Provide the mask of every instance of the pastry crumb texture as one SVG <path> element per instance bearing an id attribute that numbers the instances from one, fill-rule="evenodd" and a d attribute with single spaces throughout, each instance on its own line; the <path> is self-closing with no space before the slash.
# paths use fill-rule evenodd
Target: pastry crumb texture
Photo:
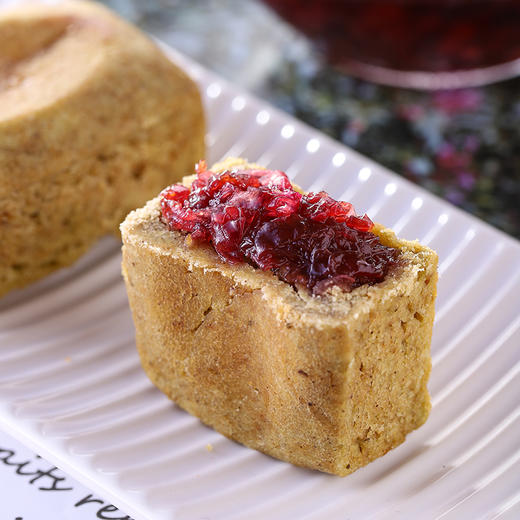
<path id="1" fill-rule="evenodd" d="M 393 232 L 376 224 L 374 231 L 385 245 L 401 249 L 402 266 L 378 285 L 360 287 L 348 293 L 336 290 L 315 298 L 305 290 L 297 291 L 271 274 L 244 264 L 230 266 L 220 261 L 210 245 L 189 245 L 181 232 L 171 231 L 160 220 L 159 197 L 130 214 L 121 227 L 123 242 L 123 271 L 135 325 L 137 345 L 144 369 L 155 385 L 184 409 L 233 440 L 293 464 L 345 476 L 404 442 L 406 435 L 424 423 L 431 407 L 427 386 L 431 365 L 430 350 L 437 277 L 437 253 L 417 243 L 398 239 Z M 249 166 L 243 159 L 230 159 L 211 168 L 215 171 L 234 166 Z"/>

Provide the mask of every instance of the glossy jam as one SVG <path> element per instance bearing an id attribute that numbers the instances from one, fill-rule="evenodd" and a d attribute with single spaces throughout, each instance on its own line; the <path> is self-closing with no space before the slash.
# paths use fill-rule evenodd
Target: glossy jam
<path id="1" fill-rule="evenodd" d="M 295 286 L 306 286 L 315 294 L 321 294 L 335 284 L 347 291 L 362 285 L 381 282 L 398 260 L 399 251 L 381 244 L 378 236 L 371 232 L 373 224 L 367 216 L 357 216 L 351 204 L 333 199 L 324 192 L 303 195 L 294 190 L 286 174 L 275 170 L 233 170 L 216 174 L 207 170 L 202 160 L 197 167 L 197 175 L 190 188 L 177 184 L 166 188 L 161 194 L 162 219 L 171 228 L 189 233 L 193 241 L 210 242 L 221 259 L 229 263 L 246 262 L 260 269 L 273 271 L 280 279 Z"/>

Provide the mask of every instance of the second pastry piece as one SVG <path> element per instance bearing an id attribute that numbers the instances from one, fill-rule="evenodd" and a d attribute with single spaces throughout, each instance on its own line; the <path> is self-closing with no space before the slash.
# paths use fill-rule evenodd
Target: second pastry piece
<path id="1" fill-rule="evenodd" d="M 119 223 L 130 210 L 140 205 L 164 186 L 179 179 L 204 152 L 204 119 L 200 97 L 194 82 L 168 59 L 149 38 L 98 4 L 83 2 L 65 2 L 57 4 L 25 6 L 0 14 L 0 244 L 0 294 L 24 285 L 76 260 L 100 235 L 117 232 Z"/>

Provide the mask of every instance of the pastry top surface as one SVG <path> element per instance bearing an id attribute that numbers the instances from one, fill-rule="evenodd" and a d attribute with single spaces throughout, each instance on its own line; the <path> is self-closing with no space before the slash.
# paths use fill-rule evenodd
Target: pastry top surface
<path id="1" fill-rule="evenodd" d="M 63 1 L 52 4 L 30 3 L 0 11 L 0 124 L 35 114 L 84 89 L 88 91 L 90 83 L 103 76 L 103 71 L 117 66 L 132 67 L 132 60 L 138 59 L 169 63 L 153 42 L 136 28 L 125 22 L 99 3 L 78 1 Z M 104 88 L 111 89 L 112 85 L 106 84 Z"/>
<path id="2" fill-rule="evenodd" d="M 279 319 L 295 324 L 310 325 L 318 328 L 343 325 L 346 318 L 355 320 L 374 309 L 376 304 L 398 295 L 404 295 L 413 291 L 413 287 L 420 273 L 436 270 L 437 256 L 435 252 L 417 242 L 398 239 L 392 231 L 376 223 L 372 231 L 380 237 L 381 242 L 385 245 L 399 249 L 401 253 L 402 265 L 387 276 L 383 282 L 375 285 L 364 285 L 349 292 L 333 287 L 322 296 L 312 296 L 307 289 L 296 289 L 281 280 L 271 272 L 257 269 L 245 263 L 231 265 L 220 260 L 212 246 L 207 244 L 194 244 L 181 232 L 169 229 L 160 219 L 160 197 L 156 197 L 141 208 L 131 212 L 121 226 L 124 241 L 136 243 L 151 250 L 157 254 L 173 256 L 185 262 L 189 270 L 217 271 L 225 277 L 232 279 L 235 285 L 261 291 L 264 297 L 275 305 Z M 257 164 L 248 163 L 245 159 L 229 158 L 222 162 L 216 164 L 210 169 L 216 172 L 234 168 L 259 168 Z M 191 185 L 193 175 L 183 179 L 185 185 Z"/>

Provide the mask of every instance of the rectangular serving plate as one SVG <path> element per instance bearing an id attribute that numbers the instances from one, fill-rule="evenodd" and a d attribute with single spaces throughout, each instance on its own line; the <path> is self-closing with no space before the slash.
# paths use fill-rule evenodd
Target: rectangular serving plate
<path id="1" fill-rule="evenodd" d="M 286 171 L 297 184 L 310 191 L 326 190 L 335 197 L 353 202 L 357 210 L 393 229 L 404 238 L 417 239 L 439 252 L 440 280 L 432 348 L 433 368 L 430 384 L 433 406 L 429 421 L 397 449 L 344 479 L 294 467 L 237 444 L 209 429 L 171 403 L 143 375 L 135 349 L 133 327 L 120 272 L 120 244 L 105 238 L 76 264 L 0 301 L 0 425 L 27 445 L 138 520 L 187 519 L 253 519 L 418 518 L 519 518 L 520 396 L 520 243 L 417 187 L 389 171 L 239 89 L 165 46 L 164 50 L 198 82 L 207 111 L 209 164 L 227 155 L 242 156 L 266 166 Z"/>

